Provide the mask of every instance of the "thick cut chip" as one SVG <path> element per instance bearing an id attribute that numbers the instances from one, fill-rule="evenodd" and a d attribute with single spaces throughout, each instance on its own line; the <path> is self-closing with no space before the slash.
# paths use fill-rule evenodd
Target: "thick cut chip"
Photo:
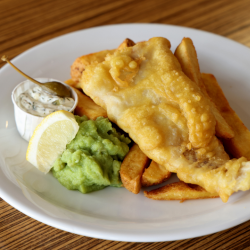
<path id="1" fill-rule="evenodd" d="M 72 79 L 67 79 L 69 80 L 64 81 L 65 83 L 72 87 L 77 88 L 77 86 L 78 82 L 76 82 Z M 79 87 L 78 88 L 79 90 Z"/>
<path id="2" fill-rule="evenodd" d="M 149 198 L 151 199 L 158 200 L 179 200 L 182 202 L 186 200 L 201 199 L 213 198 L 217 198 L 219 197 L 217 193 L 210 193 L 208 192 L 203 188 L 197 185 L 193 184 L 187 184 L 181 181 L 180 182 L 176 182 L 174 183 L 168 184 L 162 187 L 148 192 L 149 191 L 144 191 L 144 195 Z"/>
<path id="3" fill-rule="evenodd" d="M 135 43 L 130 39 L 126 38 L 119 46 L 117 49 L 118 50 L 120 50 L 127 47 L 131 47 L 135 45 Z"/>
<path id="4" fill-rule="evenodd" d="M 116 49 L 110 50 L 105 50 L 94 53 L 88 54 L 80 57 L 75 60 L 71 67 L 71 77 L 73 81 L 74 84 L 73 87 L 78 88 L 80 88 L 79 80 L 80 80 L 82 73 L 88 65 L 94 64 L 95 63 L 99 63 L 104 61 L 106 56 L 109 54 L 113 54 L 116 50 L 120 50 L 124 48 L 134 46 L 135 44 L 133 41 L 127 38 L 119 45 L 120 46 Z"/>
<path id="5" fill-rule="evenodd" d="M 177 48 L 175 52 L 175 55 L 179 61 L 181 65 L 183 72 L 193 81 L 198 85 L 203 93 L 207 98 L 209 100 L 210 108 L 211 108 L 216 120 L 216 125 L 215 129 L 216 131 L 216 135 L 221 138 L 231 138 L 235 135 L 232 129 L 223 117 L 218 110 L 216 106 L 213 102 L 209 97 L 206 91 L 206 89 L 202 81 L 202 79 L 196 51 L 192 41 L 190 38 L 183 38 L 182 42 L 180 44 Z"/>
<path id="6" fill-rule="evenodd" d="M 235 134 L 233 138 L 229 139 L 223 139 L 223 142 L 226 149 L 231 155 L 238 158 L 243 156 L 250 160 L 250 132 L 235 112 L 230 106 L 224 94 L 215 77 L 211 74 L 207 74 L 203 73 L 202 78 L 205 85 L 207 91 L 209 95 L 213 101 L 217 106 L 222 115 L 230 126 L 233 128 Z"/>
<path id="7" fill-rule="evenodd" d="M 142 181 L 141 179 L 142 186 L 146 187 L 159 184 L 165 181 L 170 178 L 171 174 L 166 168 L 166 167 L 160 165 L 154 161 L 151 161 L 151 162 L 148 168 L 146 168 L 142 176 Z"/>
<path id="8" fill-rule="evenodd" d="M 166 38 L 157 37 L 124 49 L 115 51 L 113 55 L 108 56 L 102 63 L 87 66 L 81 78 L 81 85 L 84 92 L 107 111 L 109 119 L 125 131 L 148 157 L 166 168 L 171 172 L 175 172 L 182 181 L 199 185 L 211 193 L 218 193 L 225 203 L 231 194 L 240 190 L 244 191 L 250 189 L 250 163 L 244 157 L 230 160 L 222 144 L 215 135 L 215 127 L 216 123 L 214 115 L 211 111 L 211 101 L 202 91 L 198 85 L 185 75 L 177 59 L 170 50 L 170 43 Z M 132 77 L 128 77 L 131 73 Z"/>
<path id="9" fill-rule="evenodd" d="M 137 194 L 140 192 L 141 186 L 141 180 L 142 174 L 145 168 L 149 163 L 149 160 L 147 156 L 142 152 L 137 144 L 136 145 L 135 143 L 126 156 L 121 165 L 120 172 L 120 176 L 123 184 L 125 188 L 133 193 Z"/>
<path id="10" fill-rule="evenodd" d="M 85 115 L 90 119 L 95 120 L 98 116 L 107 117 L 107 113 L 106 110 L 94 103 L 94 101 L 79 90 L 78 89 L 74 89 L 78 96 L 78 103 L 76 107 L 74 112 L 76 116 L 77 115 L 81 116 Z"/>

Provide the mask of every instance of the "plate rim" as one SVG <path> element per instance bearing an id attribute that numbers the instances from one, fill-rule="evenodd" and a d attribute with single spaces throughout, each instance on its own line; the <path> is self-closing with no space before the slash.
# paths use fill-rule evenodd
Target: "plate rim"
<path id="1" fill-rule="evenodd" d="M 26 205 L 21 202 L 21 206 L 18 208 L 15 202 L 12 197 L 7 194 L 6 190 L 2 189 L 1 184 L 0 185 L 0 195 L 5 201 L 18 210 L 30 217 L 43 223 L 62 230 L 77 234 L 101 239 L 110 240 L 120 241 L 139 242 L 157 242 L 164 241 L 181 240 L 185 239 L 198 237 L 213 233 L 215 233 L 225 229 L 227 229 L 245 222 L 250 219 L 250 212 L 248 217 L 245 221 L 231 223 L 230 226 L 219 227 L 215 230 L 206 230 L 195 235 L 190 235 L 186 237 L 181 236 L 177 237 L 172 236 L 170 240 L 168 237 L 156 240 L 152 238 L 146 239 L 146 241 L 141 237 L 130 235 L 131 239 L 125 239 L 118 233 L 112 237 L 113 235 L 102 237 L 103 232 L 98 232 L 95 236 L 92 231 L 97 232 L 96 230 L 92 230 L 89 234 L 85 228 L 84 234 L 74 231 L 79 227 L 75 227 L 73 231 L 66 227 L 70 222 L 69 220 L 65 220 L 68 222 L 60 223 L 61 219 L 53 217 L 49 218 L 61 225 L 57 227 L 54 223 L 50 223 L 46 218 L 49 215 L 45 213 L 40 209 L 33 204 L 28 200 L 25 201 L 31 203 L 28 205 Z M 75 31 L 50 39 L 35 46 L 25 51 L 11 60 L 15 61 L 14 62 L 24 56 L 28 53 L 32 53 L 32 51 L 37 49 L 41 46 L 45 46 L 51 42 L 55 40 L 60 39 L 66 36 L 71 36 L 72 34 L 81 33 L 90 30 L 102 29 L 107 27 L 130 26 L 162 26 L 175 28 L 192 30 L 200 33 L 201 32 L 207 33 L 207 34 L 219 37 L 220 39 L 224 39 L 231 42 L 235 45 L 244 47 L 244 49 L 249 49 L 248 47 L 233 40 L 210 32 L 188 27 L 184 27 L 176 25 L 157 24 L 135 23 L 130 23 L 128 24 L 117 24 L 105 25 L 93 27 L 86 29 Z M 3 65 L 0 70 L 0 78 L 2 72 L 8 69 L 8 65 Z M 30 209 L 30 205 L 35 206 L 35 213 L 34 209 Z M 39 216 L 46 219 L 43 221 L 40 220 Z M 30 210 L 30 213 L 26 212 Z M 19 190 L 22 194 L 20 188 Z M 63 225 L 66 223 L 65 227 Z"/>

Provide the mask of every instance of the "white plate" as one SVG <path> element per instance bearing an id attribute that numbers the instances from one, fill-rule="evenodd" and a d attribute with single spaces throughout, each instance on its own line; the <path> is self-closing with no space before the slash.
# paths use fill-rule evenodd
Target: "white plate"
<path id="1" fill-rule="evenodd" d="M 14 207 L 31 217 L 44 223 L 66 231 L 82 235 L 111 240 L 144 242 L 176 240 L 195 237 L 212 233 L 232 227 L 250 219 L 250 192 L 240 192 L 231 196 L 226 205 L 219 199 L 197 200 L 180 203 L 176 201 L 155 201 L 145 198 L 142 192 L 136 196 L 124 189 L 110 188 L 84 195 L 76 191 L 68 191 L 56 181 L 50 174 L 45 176 L 29 165 L 25 159 L 27 144 L 19 135 L 15 127 L 13 109 L 11 101 L 11 90 L 24 78 L 7 65 L 0 70 L 0 80 L 1 84 L 0 101 L 0 194 L 3 199 Z M 105 49 L 111 49 L 116 47 L 127 37 L 132 39 L 136 42 L 146 40 L 155 36 L 163 36 L 170 39 L 173 51 L 184 37 L 191 37 L 197 50 L 202 72 L 209 72 L 215 75 L 223 89 L 230 103 L 245 123 L 250 129 L 250 83 L 250 73 L 249 69 L 250 61 L 250 50 L 246 47 L 228 39 L 209 33 L 197 30 L 175 26 L 152 24 L 126 24 L 98 27 L 68 34 L 46 42 L 29 50 L 15 58 L 13 62 L 25 72 L 34 77 L 49 77 L 64 80 L 70 78 L 70 66 L 75 59 L 81 55 Z M 22 191 L 18 185 L 22 186 Z"/>

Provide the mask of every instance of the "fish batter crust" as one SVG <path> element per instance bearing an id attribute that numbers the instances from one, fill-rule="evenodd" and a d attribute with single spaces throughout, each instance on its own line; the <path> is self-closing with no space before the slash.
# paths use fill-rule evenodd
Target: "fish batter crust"
<path id="1" fill-rule="evenodd" d="M 199 185 L 212 193 L 217 193 L 225 203 L 231 194 L 239 190 L 250 190 L 250 163 L 244 158 L 230 160 L 221 143 L 215 136 L 215 119 L 208 100 L 203 94 L 199 87 L 184 74 L 178 61 L 170 49 L 170 43 L 166 38 L 156 37 L 144 42 L 139 43 L 132 47 L 124 48 L 106 56 L 105 61 L 88 65 L 83 73 L 80 84 L 84 92 L 88 95 L 99 105 L 106 109 L 109 118 L 130 135 L 133 140 L 137 143 L 145 154 L 159 164 L 164 166 L 171 172 L 175 172 L 182 181 Z"/>

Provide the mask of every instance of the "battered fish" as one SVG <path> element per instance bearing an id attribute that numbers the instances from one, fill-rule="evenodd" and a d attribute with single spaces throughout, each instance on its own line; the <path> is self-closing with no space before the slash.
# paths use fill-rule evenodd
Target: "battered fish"
<path id="1" fill-rule="evenodd" d="M 250 163 L 244 158 L 230 160 L 222 145 L 215 135 L 215 119 L 210 107 L 210 103 L 196 84 L 184 74 L 178 61 L 170 49 L 170 43 L 166 38 L 157 37 L 145 42 L 138 43 L 134 46 L 115 51 L 112 55 L 107 55 L 105 61 L 87 66 L 83 72 L 80 84 L 84 92 L 88 95 L 99 105 L 106 109 L 109 118 L 130 135 L 133 140 L 137 143 L 145 154 L 159 164 L 164 166 L 171 172 L 175 172 L 182 181 L 201 186 L 211 193 L 217 193 L 225 203 L 231 194 L 239 190 L 250 190 Z"/>

